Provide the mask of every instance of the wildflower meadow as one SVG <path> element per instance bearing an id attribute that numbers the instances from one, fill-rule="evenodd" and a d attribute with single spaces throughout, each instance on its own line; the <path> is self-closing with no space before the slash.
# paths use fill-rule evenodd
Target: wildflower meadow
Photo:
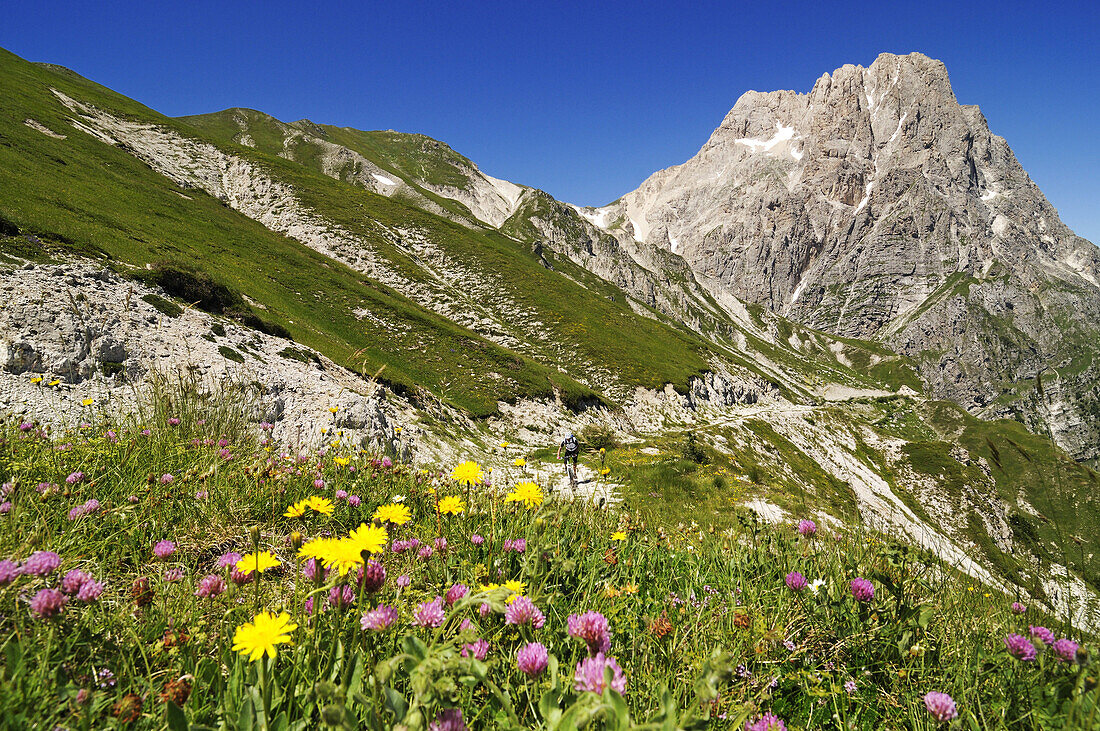
<path id="1" fill-rule="evenodd" d="M 472 459 L 425 470 L 362 451 L 331 432 L 324 448 L 306 451 L 272 439 L 270 425 L 167 402 L 133 418 L 110 423 L 91 412 L 82 428 L 58 434 L 26 421 L 8 421 L 0 434 L 0 724 L 10 728 L 343 729 L 749 729 L 1100 728 L 1097 649 L 1094 638 L 1039 612 L 1020 597 L 979 583 L 922 552 L 872 532 L 801 520 L 769 527 L 746 513 L 728 529 L 666 524 L 659 503 L 601 507 L 556 496 L 530 459 L 517 452 L 493 472 Z"/>

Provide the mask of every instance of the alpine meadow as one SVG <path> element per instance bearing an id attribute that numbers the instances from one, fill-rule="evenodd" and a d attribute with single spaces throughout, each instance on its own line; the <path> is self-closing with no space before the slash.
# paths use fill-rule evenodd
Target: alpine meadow
<path id="1" fill-rule="evenodd" d="M 447 144 L 418 133 L 351 129 L 242 108 L 171 118 L 62 67 L 0 52 L 0 727 L 18 729 L 306 730 L 615 729 L 1100 729 L 1100 249 L 1071 231 L 977 107 L 958 103 L 944 64 L 920 53 L 879 55 L 869 66 L 843 65 L 797 91 L 745 92 L 696 154 L 601 208 L 570 204 L 544 191 L 493 177 Z"/>

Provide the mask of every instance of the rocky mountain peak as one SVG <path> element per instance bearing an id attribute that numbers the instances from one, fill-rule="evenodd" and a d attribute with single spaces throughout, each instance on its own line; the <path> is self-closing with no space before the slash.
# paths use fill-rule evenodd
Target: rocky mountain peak
<path id="1" fill-rule="evenodd" d="M 1032 419 L 1032 409 L 1015 399 L 1016 382 L 1032 379 L 1044 366 L 1080 362 L 1079 344 L 1093 337 L 1084 333 L 1100 313 L 1100 251 L 1062 224 L 1056 211 L 1020 165 L 1005 140 L 993 134 L 978 107 L 957 102 L 944 64 L 919 53 L 881 55 L 868 67 L 846 65 L 818 78 L 810 91 L 745 92 L 696 156 L 683 164 L 655 173 L 636 190 L 592 216 L 622 223 L 611 233 L 678 254 L 714 290 L 760 304 L 817 328 L 848 336 L 880 339 L 917 360 L 934 395 L 955 399 L 977 413 Z M 1096 444 L 1074 449 L 1077 441 L 1098 442 L 1078 414 L 1062 427 L 1079 435 L 1062 442 L 1078 455 L 1096 453 Z M 1082 390 L 1091 394 L 1096 387 L 1090 369 Z"/>

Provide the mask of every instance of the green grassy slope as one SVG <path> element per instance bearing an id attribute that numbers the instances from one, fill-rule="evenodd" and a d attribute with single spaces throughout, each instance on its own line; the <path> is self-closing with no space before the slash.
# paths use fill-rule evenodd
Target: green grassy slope
<path id="1" fill-rule="evenodd" d="M 114 113 L 159 124 L 193 137 L 200 133 L 66 71 L 34 65 L 3 52 L 0 69 L 8 95 L 0 119 L 0 216 L 21 231 L 73 247 L 101 251 L 119 266 L 171 261 L 193 265 L 266 307 L 265 317 L 287 328 L 295 338 L 352 367 L 372 371 L 386 365 L 385 380 L 408 391 L 420 385 L 478 416 L 492 412 L 498 399 L 548 395 L 557 387 L 571 403 L 595 395 L 555 368 L 500 348 L 355 272 L 257 224 L 197 190 L 182 191 L 123 150 L 105 144 L 73 128 L 50 87 Z M 607 300 L 545 270 L 531 253 L 504 235 L 469 230 L 423 211 L 340 182 L 278 158 L 247 151 L 278 179 L 294 185 L 306 205 L 373 243 L 410 277 L 425 277 L 419 264 L 378 237 L 383 226 L 414 226 L 429 233 L 452 257 L 471 268 L 491 272 L 499 289 L 537 315 L 543 330 L 585 361 L 612 364 L 625 383 L 657 387 L 667 382 L 680 383 L 706 367 L 701 341 L 633 313 L 624 303 Z M 67 137 L 56 140 L 22 123 L 29 118 Z M 356 307 L 368 310 L 392 327 L 353 317 Z"/>

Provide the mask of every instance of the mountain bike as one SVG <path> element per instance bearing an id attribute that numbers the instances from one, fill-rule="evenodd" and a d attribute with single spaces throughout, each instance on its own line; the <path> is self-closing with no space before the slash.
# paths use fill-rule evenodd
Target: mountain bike
<path id="1" fill-rule="evenodd" d="M 566 474 L 569 480 L 570 488 L 574 490 L 577 486 L 577 475 L 576 466 L 577 464 L 576 457 L 571 458 L 567 456 L 564 460 Z"/>

